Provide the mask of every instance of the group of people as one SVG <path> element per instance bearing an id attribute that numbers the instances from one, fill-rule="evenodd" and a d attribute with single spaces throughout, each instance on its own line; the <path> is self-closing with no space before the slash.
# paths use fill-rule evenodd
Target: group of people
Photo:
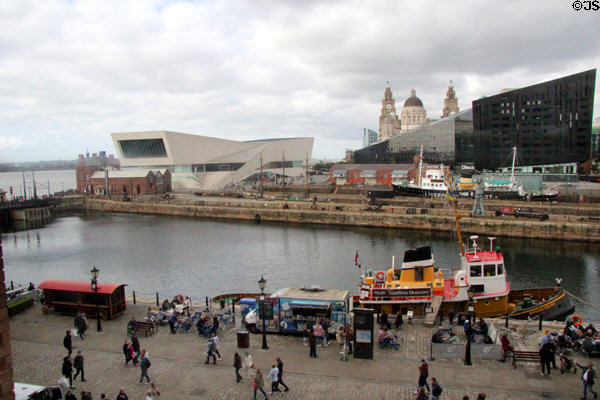
<path id="1" fill-rule="evenodd" d="M 316 321 L 312 327 L 307 327 L 305 331 L 305 344 L 308 343 L 309 349 L 309 358 L 317 358 L 317 346 L 328 346 L 329 344 L 328 330 L 330 325 L 328 319 L 322 319 Z M 348 361 L 347 354 L 353 354 L 354 331 L 351 324 L 338 327 L 335 337 L 341 361 Z"/>
<path id="2" fill-rule="evenodd" d="M 258 392 L 262 393 L 265 399 L 268 399 L 267 393 L 264 389 L 264 377 L 260 368 L 255 368 L 252 358 L 249 352 L 245 352 L 245 356 L 243 360 L 237 351 L 234 355 L 234 360 L 233 365 L 235 372 L 235 378 L 237 383 L 241 382 L 243 378 L 240 373 L 240 369 L 244 368 L 246 373 L 246 377 L 252 379 L 253 393 L 253 398 L 255 400 Z M 283 362 L 281 358 L 277 357 L 275 362 L 271 364 L 271 369 L 266 377 L 271 384 L 271 389 L 268 394 L 278 393 L 282 394 L 282 392 L 278 385 L 284 386 L 284 393 L 290 390 L 283 380 Z"/>

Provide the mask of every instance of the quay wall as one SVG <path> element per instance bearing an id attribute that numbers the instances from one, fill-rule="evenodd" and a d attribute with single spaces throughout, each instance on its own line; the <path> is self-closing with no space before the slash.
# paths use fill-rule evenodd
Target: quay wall
<path id="1" fill-rule="evenodd" d="M 400 208 L 378 212 L 372 212 L 343 209 L 312 209 L 284 208 L 276 202 L 254 203 L 244 206 L 223 200 L 223 205 L 170 204 L 162 202 L 151 203 L 137 202 L 126 202 L 88 198 L 84 198 L 85 209 L 102 211 L 151 214 L 200 218 L 228 219 L 233 220 L 285 222 L 289 223 L 342 225 L 444 231 L 452 231 L 456 229 L 454 216 L 449 214 L 447 210 L 424 208 Z M 513 237 L 583 241 L 588 242 L 600 242 L 600 223 L 573 222 L 560 219 L 541 222 L 533 220 L 493 218 L 478 218 L 462 217 L 461 222 L 461 230 L 465 233 Z"/>

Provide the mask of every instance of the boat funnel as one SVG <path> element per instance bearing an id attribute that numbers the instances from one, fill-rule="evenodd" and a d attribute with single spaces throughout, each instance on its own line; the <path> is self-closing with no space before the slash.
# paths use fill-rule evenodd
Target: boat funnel
<path id="1" fill-rule="evenodd" d="M 488 237 L 488 240 L 490 240 L 490 251 L 491 251 L 495 250 L 493 248 L 493 243 L 496 238 L 497 237 Z"/>

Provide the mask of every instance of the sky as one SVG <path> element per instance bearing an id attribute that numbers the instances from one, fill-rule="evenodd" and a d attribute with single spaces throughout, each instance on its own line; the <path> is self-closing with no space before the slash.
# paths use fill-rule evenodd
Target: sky
<path id="1" fill-rule="evenodd" d="M 469 108 L 473 100 L 498 93 L 501 89 L 521 87 L 600 67 L 600 11 L 574 10 L 572 0 L 508 1 L 339 1 L 287 0 L 217 1 L 5 0 L 0 2 L 0 119 L 0 163 L 45 160 L 72 160 L 82 153 L 104 150 L 115 153 L 110 133 L 152 130 L 168 130 L 236 140 L 307 136 L 314 137 L 313 159 L 340 159 L 346 150 L 362 148 L 362 128 L 377 129 L 386 82 L 390 82 L 398 110 L 413 87 L 425 106 L 429 118 L 440 118 L 447 86 L 452 79 L 461 109 Z M 594 118 L 600 117 L 600 92 L 596 84 Z"/>

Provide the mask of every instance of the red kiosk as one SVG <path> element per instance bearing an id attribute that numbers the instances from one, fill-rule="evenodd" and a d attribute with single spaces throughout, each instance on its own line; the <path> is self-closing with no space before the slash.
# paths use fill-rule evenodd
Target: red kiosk
<path id="1" fill-rule="evenodd" d="M 97 293 L 89 282 L 54 280 L 48 280 L 41 283 L 38 288 L 44 290 L 43 308 L 43 312 L 47 313 L 50 308 L 54 308 L 55 312 L 74 315 L 78 312 L 84 312 L 90 316 L 96 315 L 96 310 L 99 309 L 100 318 L 109 320 L 114 318 L 120 313 L 126 310 L 125 284 L 97 283 Z"/>

